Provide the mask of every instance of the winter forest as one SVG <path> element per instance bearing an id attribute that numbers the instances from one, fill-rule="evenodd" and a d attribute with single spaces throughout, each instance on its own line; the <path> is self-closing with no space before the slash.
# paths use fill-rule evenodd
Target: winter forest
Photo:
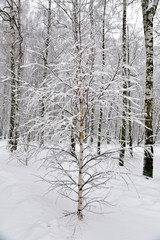
<path id="1" fill-rule="evenodd" d="M 0 201 L 0 239 L 7 240 L 59 240 L 63 239 L 100 240 L 156 240 L 160 239 L 159 221 L 160 203 L 160 80 L 160 12 L 159 0 L 26 0 L 0 0 L 0 159 L 1 163 L 0 174 L 0 190 L 2 197 Z M 123 228 L 127 225 L 127 230 Z"/>

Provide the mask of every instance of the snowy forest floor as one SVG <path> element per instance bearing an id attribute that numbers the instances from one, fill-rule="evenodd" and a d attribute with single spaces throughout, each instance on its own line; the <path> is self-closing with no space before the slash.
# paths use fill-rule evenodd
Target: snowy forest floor
<path id="1" fill-rule="evenodd" d="M 67 217 L 63 217 L 63 210 L 67 210 L 69 206 L 74 204 L 67 199 L 58 199 L 54 191 L 47 194 L 48 186 L 47 182 L 42 182 L 39 177 L 44 174 L 45 169 L 39 167 L 40 162 L 33 160 L 29 162 L 29 166 L 25 166 L 17 160 L 10 158 L 10 154 L 7 150 L 5 141 L 1 141 L 0 144 L 0 230 L 0 240 L 68 240 L 72 239 L 81 240 L 160 240 L 160 147 L 155 147 L 154 175 L 154 179 L 146 179 L 141 175 L 143 162 L 142 149 L 136 150 L 135 157 L 127 166 L 131 171 L 131 175 L 118 176 L 110 181 L 111 189 L 108 197 L 108 201 L 111 205 L 106 206 L 103 210 L 105 214 L 100 214 L 86 213 L 83 222 L 77 221 L 75 217 L 71 216 Z"/>

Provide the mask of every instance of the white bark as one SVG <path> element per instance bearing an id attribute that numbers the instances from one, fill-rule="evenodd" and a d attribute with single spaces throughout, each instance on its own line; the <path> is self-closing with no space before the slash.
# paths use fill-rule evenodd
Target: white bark
<path id="1" fill-rule="evenodd" d="M 145 39 L 146 59 L 146 80 L 145 101 L 145 127 L 146 125 L 145 132 L 145 144 L 144 161 L 143 174 L 149 177 L 153 177 L 153 145 L 154 141 L 153 134 L 153 110 L 154 106 L 153 99 L 153 71 L 154 73 L 153 56 L 153 25 L 154 15 L 155 15 L 158 4 L 159 1 L 155 0 L 152 5 L 152 6 L 149 5 L 150 1 L 148 0 L 143 0 L 142 3 L 143 20 L 144 30 Z"/>

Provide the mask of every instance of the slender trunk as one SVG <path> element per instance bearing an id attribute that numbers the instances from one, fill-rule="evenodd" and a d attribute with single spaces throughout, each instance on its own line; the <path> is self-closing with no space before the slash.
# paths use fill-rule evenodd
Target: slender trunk
<path id="1" fill-rule="evenodd" d="M 123 30 L 122 35 L 123 53 L 123 60 L 122 75 L 124 83 L 123 84 L 123 90 L 124 88 L 123 95 L 123 104 L 122 121 L 121 133 L 120 140 L 120 144 L 121 146 L 119 158 L 119 165 L 122 166 L 124 165 L 125 150 L 126 146 L 126 126 L 127 128 L 126 119 L 126 108 L 127 102 L 126 98 L 127 92 L 125 89 L 127 88 L 126 78 L 127 74 L 126 66 L 125 66 L 127 62 L 126 46 L 127 42 L 126 35 L 126 16 L 127 12 L 126 5 L 126 0 L 123 0 Z"/>
<path id="2" fill-rule="evenodd" d="M 16 46 L 16 36 L 15 29 L 14 14 L 14 10 L 13 3 L 11 0 L 10 7 L 10 22 L 11 40 L 11 44 L 10 57 L 10 61 L 11 79 L 11 105 L 10 116 L 10 120 L 9 139 L 9 143 L 10 149 L 11 151 L 15 151 L 17 148 L 17 142 L 19 140 L 15 137 L 17 136 L 16 131 L 16 122 L 15 124 L 16 118 L 16 101 L 17 103 L 16 96 L 16 66 L 15 62 Z"/>
<path id="3" fill-rule="evenodd" d="M 78 2 L 77 0 L 73 3 L 72 1 L 73 6 L 72 4 L 73 10 L 73 16 L 72 21 L 73 33 L 75 45 L 76 51 L 75 51 L 78 56 L 79 52 L 79 46 L 77 45 L 79 37 L 78 20 L 77 14 L 78 8 L 77 10 L 78 6 Z M 75 155 L 76 144 L 75 133 L 75 128 L 77 123 L 75 117 L 72 121 L 71 134 L 71 154 L 74 155 Z M 80 67 L 79 65 L 77 68 L 78 70 L 76 72 L 76 80 L 78 86 L 78 71 Z M 74 104 L 73 109 L 74 114 L 76 114 L 76 107 L 75 105 L 77 104 Z M 79 62 L 78 58 L 77 60 L 76 63 L 76 65 L 78 61 Z"/>
<path id="4" fill-rule="evenodd" d="M 83 170 L 84 148 L 84 130 L 83 109 L 83 101 L 80 97 L 79 104 L 80 121 L 80 130 L 79 135 L 80 145 L 80 149 L 79 164 L 79 168 L 78 185 L 78 204 L 77 215 L 79 220 L 82 220 L 83 218 L 83 212 L 82 214 L 83 206 Z"/>
<path id="5" fill-rule="evenodd" d="M 91 142 L 92 144 L 94 140 L 94 116 L 95 112 L 94 114 L 95 110 L 94 105 L 91 110 L 91 127 L 90 131 L 91 139 L 90 138 Z"/>
<path id="6" fill-rule="evenodd" d="M 133 156 L 133 146 L 132 131 L 132 123 L 131 118 L 132 110 L 130 96 L 131 98 L 131 93 L 130 89 L 131 87 L 131 83 L 129 77 L 130 79 L 130 70 L 128 70 L 128 89 L 129 87 L 128 94 L 129 98 L 128 103 L 128 113 L 129 117 L 128 128 L 129 146 L 129 151 L 131 156 Z M 130 53 L 129 38 L 129 29 L 128 27 L 127 42 L 127 54 L 128 52 L 127 56 L 128 54 L 127 59 L 127 63 L 129 67 L 130 63 Z"/>
<path id="7" fill-rule="evenodd" d="M 77 98 L 79 118 L 78 120 L 79 130 L 78 143 L 79 141 L 79 150 L 78 167 L 79 171 L 78 172 L 78 180 L 77 184 L 78 188 L 77 195 L 78 193 L 77 200 L 78 203 L 77 208 L 77 216 L 79 220 L 83 219 L 83 173 L 84 149 L 84 127 L 85 129 L 84 122 L 84 104 L 83 100 L 84 94 L 84 90 L 82 74 L 82 43 L 81 22 L 81 9 L 80 11 L 81 4 L 81 0 L 75 0 L 73 4 L 73 27 L 75 44 L 76 60 L 77 69 L 76 73 L 77 91 Z"/>
<path id="8" fill-rule="evenodd" d="M 86 143 L 90 133 L 89 132 L 89 118 L 87 114 L 86 113 L 85 122 L 85 141 Z"/>
<path id="9" fill-rule="evenodd" d="M 73 119 L 71 130 L 71 153 L 74 157 L 75 153 L 76 144 L 75 133 L 76 123 L 76 119 Z"/>
<path id="10" fill-rule="evenodd" d="M 9 86 L 4 83 L 3 93 L 3 97 L 2 110 L 2 138 L 5 139 L 7 138 L 7 134 L 8 118 L 8 107 L 5 106 L 8 106 L 8 101 L 7 97 L 6 97 L 9 91 L 8 87 Z"/>
<path id="11" fill-rule="evenodd" d="M 102 127 L 102 123 L 103 111 L 102 106 L 100 106 L 99 117 L 98 131 L 98 135 L 97 148 L 97 154 L 100 155 L 101 153 L 101 141 L 102 135 L 101 137 Z"/>
<path id="12" fill-rule="evenodd" d="M 17 14 L 18 16 L 17 21 L 18 39 L 18 55 L 17 60 L 18 58 L 17 69 L 17 76 L 16 80 L 17 90 L 17 94 L 16 109 L 16 120 L 15 118 L 16 124 L 16 134 L 15 138 L 18 140 L 20 136 L 20 131 L 19 127 L 20 123 L 20 102 L 21 92 L 20 90 L 22 74 L 22 70 L 21 66 L 23 65 L 23 51 L 22 47 L 23 41 L 22 35 L 21 18 L 21 11 L 22 13 L 21 4 L 21 0 L 18 0 L 17 9 Z"/>
<path id="13" fill-rule="evenodd" d="M 154 15 L 155 15 L 159 0 L 156 0 L 152 1 L 152 6 L 150 6 L 150 1 L 148 0 L 143 0 L 142 3 L 143 22 L 145 39 L 146 61 L 146 80 L 145 101 L 145 141 L 144 160 L 143 175 L 147 176 L 148 177 L 153 177 L 153 142 L 154 144 L 153 131 L 153 70 L 154 72 L 153 66 L 154 68 L 153 61 L 153 25 Z"/>
<path id="14" fill-rule="evenodd" d="M 95 50 L 95 34 L 94 17 L 94 0 L 90 0 L 89 7 L 90 26 L 90 43 L 91 41 L 90 53 L 88 57 L 88 61 L 87 62 L 90 67 L 89 77 L 90 79 L 90 85 L 93 83 L 94 79 L 93 73 L 94 71 Z M 88 114 L 86 114 L 85 119 L 85 139 L 90 145 L 93 141 L 94 123 L 93 118 L 94 118 L 93 113 L 94 115 L 94 111 L 92 108 L 91 113 L 91 117 L 88 116 Z M 88 99 L 85 100 L 88 101 Z M 88 110 L 87 108 L 86 110 Z"/>
<path id="15" fill-rule="evenodd" d="M 90 61 L 91 66 L 90 73 L 90 83 L 94 81 L 94 77 L 93 74 L 94 70 L 95 54 L 95 33 L 94 18 L 94 14 L 93 16 L 94 10 L 94 6 L 93 4 L 94 0 L 90 0 L 90 21 L 91 29 L 90 36 L 92 44 L 91 48 Z M 90 131 L 90 142 L 92 145 L 93 141 L 94 137 L 93 138 L 94 134 L 94 116 L 95 112 L 94 105 L 91 110 L 90 125 L 89 127 Z"/>
<path id="16" fill-rule="evenodd" d="M 132 122 L 129 118 L 128 132 L 129 130 L 129 147 L 130 155 L 133 156 L 133 143 L 132 128 Z M 130 99 L 128 105 L 129 103 L 129 114 L 131 118 L 131 102 Z M 130 91 L 129 93 L 129 98 L 130 96 Z"/>
<path id="17" fill-rule="evenodd" d="M 111 140 L 110 131 L 110 124 L 111 120 L 109 119 L 111 119 L 112 109 L 112 102 L 111 104 L 108 115 L 108 121 L 107 125 L 108 123 L 107 130 L 107 144 L 110 144 Z"/>
<path id="18" fill-rule="evenodd" d="M 119 126 L 118 119 L 117 117 L 115 120 L 115 125 L 114 129 L 115 127 L 114 136 L 115 140 L 119 139 L 117 140 L 119 140 L 120 137 L 118 136 L 120 135 L 119 132 L 119 128 L 118 124 Z M 117 105 L 116 108 L 115 114 L 118 113 L 119 109 Z"/>
<path id="19" fill-rule="evenodd" d="M 106 0 L 104 0 L 103 14 L 102 29 L 102 75 L 104 70 L 105 64 L 105 57 L 106 59 L 105 52 L 105 24 L 106 8 Z M 101 137 L 102 131 L 102 125 L 103 113 L 103 109 L 100 103 L 99 117 L 98 130 L 98 135 L 97 148 L 97 152 L 99 156 L 101 153 L 101 143 L 102 135 Z M 103 82 L 103 78 L 102 76 L 102 80 Z"/>

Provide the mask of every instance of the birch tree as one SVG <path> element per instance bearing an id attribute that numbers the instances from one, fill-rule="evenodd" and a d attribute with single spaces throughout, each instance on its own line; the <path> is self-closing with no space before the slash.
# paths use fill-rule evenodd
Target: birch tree
<path id="1" fill-rule="evenodd" d="M 76 203 L 76 210 L 74 213 L 80 221 L 83 219 L 85 210 L 91 210 L 94 204 L 106 204 L 107 183 L 112 174 L 107 168 L 106 159 L 110 157 L 111 152 L 107 150 L 99 155 L 94 147 L 88 143 L 88 139 L 97 137 L 97 132 L 93 133 L 91 128 L 93 121 L 95 126 L 98 122 L 100 117 L 95 115 L 91 120 L 91 125 L 87 122 L 93 112 L 93 108 L 100 103 L 104 109 L 105 104 L 105 100 L 112 91 L 112 82 L 116 81 L 117 85 L 113 83 L 113 86 L 120 87 L 118 71 L 120 67 L 119 62 L 114 65 L 113 71 L 108 77 L 108 82 L 102 81 L 100 83 L 101 87 L 99 87 L 99 75 L 101 80 L 106 76 L 102 70 L 102 46 L 101 44 L 98 58 L 95 51 L 95 40 L 99 43 L 98 38 L 94 38 L 94 34 L 98 31 L 94 30 L 92 15 L 94 14 L 93 5 L 92 1 L 90 6 L 87 1 L 77 0 L 67 5 L 65 1 L 57 3 L 59 14 L 56 16 L 57 22 L 60 22 L 61 26 L 65 26 L 62 33 L 60 28 L 54 28 L 58 36 L 60 53 L 58 56 L 59 62 L 55 61 L 48 65 L 51 71 L 47 78 L 44 89 L 47 103 L 47 109 L 45 110 L 43 120 L 48 123 L 45 132 L 45 136 L 51 136 L 47 140 L 43 147 L 49 152 L 45 158 L 45 162 L 49 170 L 49 174 L 45 176 L 45 180 L 51 184 L 51 188 L 56 189 L 64 197 L 68 198 Z M 33 88 L 32 99 L 32 112 L 33 110 L 33 102 L 37 105 L 37 100 L 43 93 L 38 89 Z M 36 118 L 32 120 L 32 125 L 29 131 L 37 133 L 42 126 Z M 104 196 L 100 196 L 97 193 L 92 195 L 93 191 L 98 191 L 99 187 L 106 189 Z M 70 141 L 72 135 L 75 142 Z M 96 65 L 93 67 L 94 60 L 96 61 Z M 71 149 L 71 143 L 75 144 Z M 98 62 L 100 55 L 101 63 Z M 38 106 L 34 104 L 34 109 Z M 106 90 L 110 87 L 110 91 Z"/>
<path id="2" fill-rule="evenodd" d="M 23 45 L 22 20 L 22 4 L 21 0 L 18 0 L 16 4 L 17 19 L 15 19 L 15 23 L 17 32 L 17 41 L 16 46 L 17 50 L 17 54 L 16 59 L 17 57 L 16 66 L 17 64 L 16 75 L 16 86 L 17 90 L 16 95 L 17 100 L 16 107 L 16 130 L 17 134 L 16 139 L 17 139 L 17 143 L 18 145 L 18 140 L 20 136 L 20 123 L 21 101 L 21 90 L 23 73 L 22 68 L 24 57 L 23 50 Z"/>
<path id="3" fill-rule="evenodd" d="M 154 40 L 153 35 L 153 24 L 154 18 L 159 1 L 160 0 L 142 0 L 142 4 L 143 22 L 145 41 L 146 61 L 146 77 L 145 88 L 146 86 L 145 93 L 145 107 L 144 105 L 145 111 L 145 144 L 144 157 L 144 161 L 143 174 L 148 177 L 153 177 L 153 156 L 154 152 L 153 147 L 154 140 L 153 123 L 153 110 L 154 106 L 153 97 L 153 75 L 154 71 L 153 56 L 153 44 Z"/>
<path id="4" fill-rule="evenodd" d="M 10 32 L 10 66 L 9 70 L 10 74 L 10 111 L 9 128 L 9 132 L 8 136 L 9 140 L 9 146 L 11 151 L 13 151 L 17 150 L 18 141 L 19 137 L 19 124 L 20 118 L 19 109 L 20 93 L 21 71 L 22 61 L 23 57 L 22 42 L 23 42 L 21 25 L 21 0 L 15 1 L 8 1 L 10 0 L 6 1 L 6 5 L 4 7 L 0 12 L 2 17 L 4 21 L 8 21 L 9 22 Z"/>
<path id="5" fill-rule="evenodd" d="M 126 87 L 127 89 L 127 79 L 126 81 L 127 75 L 127 71 L 126 67 L 127 61 L 127 23 L 126 25 L 127 17 L 127 5 L 126 0 L 123 0 L 123 14 L 122 39 L 123 64 L 122 69 L 122 75 L 124 83 L 123 84 L 123 90 L 124 88 L 123 95 L 123 102 L 122 119 L 122 124 L 120 136 L 120 142 L 121 146 L 119 160 L 119 165 L 122 166 L 124 165 L 124 160 L 126 144 L 126 131 L 127 133 L 126 124 L 126 108 L 127 102 L 126 98 L 127 92 Z"/>
<path id="6" fill-rule="evenodd" d="M 18 139 L 18 130 L 16 124 L 16 114 L 17 98 L 16 91 L 17 93 L 16 80 L 16 58 L 15 60 L 16 54 L 16 38 L 15 13 L 14 9 L 15 9 L 14 1 L 8 1 L 10 12 L 10 23 L 11 41 L 10 60 L 10 65 L 11 83 L 11 103 L 10 120 L 9 139 L 10 150 L 13 151 L 17 149 Z"/>

